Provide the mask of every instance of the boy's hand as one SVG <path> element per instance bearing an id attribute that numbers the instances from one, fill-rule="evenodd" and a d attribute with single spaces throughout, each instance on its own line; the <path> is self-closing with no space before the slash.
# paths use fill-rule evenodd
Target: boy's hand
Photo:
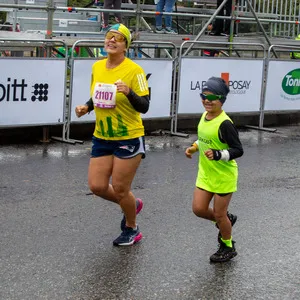
<path id="1" fill-rule="evenodd" d="M 204 153 L 206 157 L 210 160 L 213 160 L 214 158 L 213 151 L 210 149 L 209 149 L 204 152 Z"/>
<path id="2" fill-rule="evenodd" d="M 185 151 L 185 154 L 187 158 L 191 159 L 193 154 L 198 150 L 193 146 L 190 146 L 192 147 L 188 147 Z"/>
<path id="3" fill-rule="evenodd" d="M 204 153 L 206 157 L 210 160 L 214 160 L 217 161 L 221 159 L 222 157 L 221 151 L 214 149 L 209 149 L 204 152 Z"/>

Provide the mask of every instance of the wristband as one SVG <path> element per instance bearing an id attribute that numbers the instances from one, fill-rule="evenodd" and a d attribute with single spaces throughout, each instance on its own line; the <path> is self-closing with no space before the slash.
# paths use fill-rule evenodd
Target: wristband
<path id="1" fill-rule="evenodd" d="M 197 150 L 198 150 L 198 146 L 197 143 L 194 142 L 191 146 L 191 147 L 195 147 L 196 149 Z"/>
<path id="2" fill-rule="evenodd" d="M 221 159 L 221 154 L 219 150 L 211 149 L 213 152 L 213 160 L 216 160 L 217 161 Z"/>

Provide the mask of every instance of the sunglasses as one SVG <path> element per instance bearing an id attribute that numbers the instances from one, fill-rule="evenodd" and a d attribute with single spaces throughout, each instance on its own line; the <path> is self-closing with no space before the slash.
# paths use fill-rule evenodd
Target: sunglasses
<path id="1" fill-rule="evenodd" d="M 116 42 L 121 42 L 125 41 L 125 37 L 122 35 L 121 34 L 110 31 L 106 34 L 105 38 L 109 40 L 110 40 L 114 37 Z"/>
<path id="2" fill-rule="evenodd" d="M 208 94 L 206 94 L 200 93 L 200 96 L 202 100 L 206 100 L 211 101 L 220 100 L 224 97 L 220 95 Z"/>

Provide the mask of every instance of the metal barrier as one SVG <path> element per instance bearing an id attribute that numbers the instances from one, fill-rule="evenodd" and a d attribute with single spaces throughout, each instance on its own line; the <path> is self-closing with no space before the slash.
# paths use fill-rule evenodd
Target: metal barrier
<path id="1" fill-rule="evenodd" d="M 229 98 L 224 105 L 227 112 L 260 112 L 262 105 L 262 86 L 264 79 L 264 67 L 266 50 L 263 44 L 233 43 L 221 43 L 194 41 L 186 41 L 180 46 L 179 59 L 179 67 L 177 81 L 177 87 L 176 116 L 174 119 L 173 131 L 177 134 L 181 134 L 177 132 L 178 115 L 191 114 L 199 114 L 204 111 L 199 95 L 203 85 L 208 78 L 212 76 L 221 77 L 228 83 L 231 90 Z M 249 47 L 254 47 L 253 51 L 260 51 L 263 57 L 254 59 L 250 57 L 238 58 L 223 58 L 215 57 L 211 58 L 197 57 L 187 57 L 182 54 L 184 49 L 191 42 L 200 49 L 208 49 L 212 48 L 221 50 L 226 49 L 232 51 L 236 51 L 240 50 L 249 51 Z"/>
<path id="2" fill-rule="evenodd" d="M 255 9 L 257 15 L 261 17 L 261 19 L 273 19 L 278 21 L 274 22 L 272 27 L 269 33 L 274 36 L 284 36 L 293 37 L 300 33 L 299 28 L 299 22 L 300 17 L 299 2 L 298 0 L 269 0 L 265 1 L 257 0 L 253 0 L 252 5 Z M 248 3 L 244 0 L 240 0 L 237 9 L 238 13 L 246 15 L 250 11 Z M 280 21 L 292 21 L 287 23 Z"/>
<path id="3" fill-rule="evenodd" d="M 172 43 L 166 42 L 155 42 L 149 41 L 147 42 L 133 42 L 130 49 L 136 50 L 146 48 L 153 48 L 156 52 L 159 48 L 164 49 L 171 49 L 173 55 L 171 59 L 149 59 L 134 58 L 133 61 L 135 61 L 145 70 L 148 81 L 150 92 L 150 99 L 151 103 L 148 113 L 142 116 L 143 119 L 170 118 L 174 117 L 173 109 L 174 105 L 175 85 L 172 85 L 175 74 L 175 68 L 173 68 L 174 61 L 177 56 L 176 46 Z M 78 119 L 75 114 L 75 107 L 86 102 L 90 97 L 90 77 L 92 66 L 99 58 L 86 59 L 76 58 L 72 55 L 70 61 L 71 68 L 70 83 L 70 89 L 67 113 L 67 120 L 65 124 L 61 141 L 66 142 L 74 143 L 82 141 L 70 139 L 70 127 L 71 123 L 95 122 L 95 116 L 93 112 Z M 104 41 L 86 40 L 78 40 L 73 44 L 72 53 L 75 47 L 81 46 L 97 48 L 103 47 Z M 164 82 L 162 85 L 162 77 Z"/>
<path id="4" fill-rule="evenodd" d="M 141 65 L 148 76 L 151 93 L 151 103 L 149 113 L 142 118 L 171 118 L 170 135 L 187 136 L 177 131 L 178 123 L 178 117 L 191 114 L 198 114 L 202 112 L 199 94 L 203 83 L 211 76 L 218 76 L 224 78 L 229 83 L 232 92 L 224 107 L 227 112 L 259 112 L 259 129 L 264 130 L 264 112 L 269 111 L 283 112 L 289 110 L 300 110 L 300 70 L 298 61 L 290 59 L 286 54 L 284 59 L 272 59 L 274 47 L 279 53 L 300 52 L 300 48 L 292 45 L 273 45 L 269 47 L 267 58 L 265 46 L 261 44 L 186 41 L 181 44 L 179 56 L 176 47 L 173 43 L 152 41 L 148 42 L 133 42 L 131 49 L 133 59 Z M 79 119 L 74 114 L 75 106 L 86 102 L 89 98 L 90 74 L 92 65 L 96 60 L 92 58 L 84 59 L 73 57 L 75 47 L 90 47 L 98 49 L 104 46 L 104 41 L 86 40 L 78 40 L 73 44 L 70 58 L 65 50 L 66 58 L 32 57 L 28 58 L 0 57 L 0 69 L 4 70 L 0 85 L 0 128 L 28 126 L 34 126 L 63 125 L 62 138 L 53 138 L 61 141 L 73 143 L 82 142 L 70 139 L 70 123 L 87 122 L 95 122 L 92 113 Z M 67 45 L 62 40 L 28 40 L 0 39 L 0 48 L 14 49 L 15 46 L 26 49 L 31 46 L 37 49 L 43 48 L 41 55 L 45 53 L 49 56 L 52 48 L 60 45 L 67 49 Z M 227 58 L 219 57 L 210 58 L 185 56 L 184 51 L 192 42 L 194 46 L 193 51 L 202 51 L 206 49 L 216 49 L 229 51 L 231 57 Z M 156 52 L 170 50 L 171 58 L 154 59 L 149 54 L 147 60 L 136 57 L 139 50 L 145 57 L 145 50 Z M 68 73 L 67 75 L 68 59 L 70 59 L 70 89 L 67 89 Z"/>
<path id="5" fill-rule="evenodd" d="M 255 23 L 266 22 L 274 25 L 274 33 L 291 32 L 291 28 L 294 28 L 292 36 L 298 31 L 299 34 L 299 9 L 296 3 L 297 0 L 277 0 L 259 1 L 241 0 L 241 5 L 237 4 L 237 10 L 230 16 L 214 16 L 214 18 L 236 21 L 237 22 L 242 21 Z M 100 14 L 100 12 L 110 12 L 108 13 L 120 12 L 125 15 L 134 15 L 136 18 L 136 31 L 139 31 L 141 20 L 144 16 L 152 16 L 154 17 L 159 13 L 155 11 L 143 10 L 140 1 L 138 0 L 135 9 L 129 10 L 122 9 L 118 10 L 113 9 L 93 8 L 65 7 L 59 6 L 55 6 L 53 0 L 49 0 L 46 5 L 2 4 L 0 2 L 0 8 L 35 10 L 42 10 L 47 11 L 48 16 L 47 29 L 47 37 L 51 37 L 53 30 L 53 15 L 55 11 L 84 12 L 92 12 Z M 210 19 L 212 14 L 207 12 L 205 13 L 177 13 L 175 12 L 169 13 L 164 12 L 160 15 L 180 16 L 185 17 L 206 19 Z M 143 23 L 149 30 L 149 25 Z M 262 25 L 260 29 L 264 32 Z M 13 18 L 17 18 L 16 13 Z M 281 26 L 283 26 L 283 30 L 281 30 Z M 234 1 L 234 3 L 239 1 L 232 0 Z M 262 6 L 261 2 L 265 3 Z M 277 35 L 272 33 L 271 33 L 271 35 Z M 276 28 L 280 25 L 279 29 Z"/>
<path id="6" fill-rule="evenodd" d="M 67 75 L 67 60 L 62 58 L 36 57 L 0 57 L 1 80 L 0 85 L 0 128 L 28 126 L 39 126 L 64 124 L 65 120 L 65 108 L 66 104 L 65 93 L 66 88 L 65 83 L 65 79 Z M 0 39 L 0 47 L 13 47 L 14 43 L 23 44 L 25 49 L 27 47 L 55 47 L 60 45 L 66 48 L 66 44 L 60 40 L 30 40 Z"/>
<path id="7" fill-rule="evenodd" d="M 262 129 L 264 124 L 264 116 L 266 111 L 287 111 L 300 110 L 300 73 L 299 60 L 273 59 L 271 55 L 273 48 L 277 48 L 278 50 L 289 54 L 291 52 L 300 52 L 300 46 L 296 47 L 292 45 L 288 45 L 284 46 L 280 45 L 272 45 L 268 50 L 268 55 L 266 61 L 266 68 L 265 79 L 266 83 L 263 90 L 263 100 L 261 113 L 260 115 L 259 128 Z"/>

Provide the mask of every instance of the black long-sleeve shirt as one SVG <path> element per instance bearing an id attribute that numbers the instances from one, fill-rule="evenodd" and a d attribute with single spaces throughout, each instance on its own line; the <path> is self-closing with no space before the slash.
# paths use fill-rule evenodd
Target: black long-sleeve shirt
<path id="1" fill-rule="evenodd" d="M 234 124 L 229 120 L 224 120 L 221 124 L 219 128 L 219 133 L 218 131 L 219 138 L 222 143 L 226 143 L 229 147 L 228 151 L 230 156 L 229 160 L 235 159 L 242 156 L 244 152 L 243 149 L 239 136 L 238 131 Z"/>

